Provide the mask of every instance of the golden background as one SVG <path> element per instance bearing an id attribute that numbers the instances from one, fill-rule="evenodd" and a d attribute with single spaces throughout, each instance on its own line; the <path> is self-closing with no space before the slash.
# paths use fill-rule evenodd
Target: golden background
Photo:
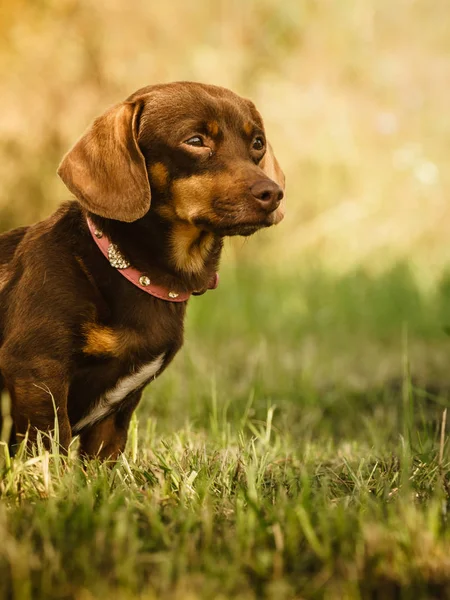
<path id="1" fill-rule="evenodd" d="M 226 257 L 276 262 L 281 268 L 313 260 L 341 272 L 362 264 L 375 270 L 406 258 L 427 278 L 438 272 L 450 259 L 450 208 L 445 190 L 449 188 L 450 128 L 449 94 L 450 78 L 450 37 L 448 33 L 448 4 L 444 0 L 350 1 L 237 0 L 184 2 L 180 0 L 164 2 L 112 0 L 6 0 L 0 8 L 0 224 L 2 230 L 45 217 L 70 195 L 55 174 L 60 158 L 96 116 L 143 85 L 174 80 L 193 80 L 222 85 L 253 99 L 265 118 L 267 132 L 287 176 L 288 215 L 280 227 L 257 235 L 251 242 L 230 244 Z"/>

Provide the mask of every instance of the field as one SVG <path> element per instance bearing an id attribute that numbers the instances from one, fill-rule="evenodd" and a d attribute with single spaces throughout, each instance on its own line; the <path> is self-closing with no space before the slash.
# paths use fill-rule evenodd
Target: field
<path id="1" fill-rule="evenodd" d="M 406 267 L 400 266 L 380 280 L 358 273 L 337 280 L 322 272 L 277 276 L 257 271 L 225 271 L 220 289 L 190 303 L 186 346 L 167 373 L 149 387 L 131 429 L 128 450 L 117 465 L 81 464 L 72 453 L 68 460 L 60 456 L 55 443 L 53 452 L 2 461 L 0 520 L 0 594 L 5 598 L 29 599 L 64 598 L 274 598 L 450 598 L 450 538 L 447 520 L 450 462 L 445 424 L 448 396 L 446 319 L 450 318 L 448 278 L 431 290 L 422 292 Z"/>
<path id="2" fill-rule="evenodd" d="M 144 84 L 189 79 L 227 86 L 254 100 L 264 117 L 269 137 L 287 177 L 288 216 L 278 228 L 226 244 L 220 287 L 189 303 L 185 346 L 163 377 L 149 386 L 131 427 L 127 451 L 116 464 L 81 463 L 76 456 L 76 439 L 68 458 L 59 454 L 56 432 L 50 453 L 39 447 L 31 458 L 21 451 L 13 460 L 0 445 L 0 598 L 7 600 L 79 600 L 322 599 L 450 599 L 450 483 L 449 414 L 450 289 L 449 118 L 450 44 L 447 1 L 416 0 L 240 0 L 151 2 L 116 0 L 9 0 L 0 11 L 0 231 L 48 216 L 69 195 L 54 173 L 62 156 L 94 117 Z"/>

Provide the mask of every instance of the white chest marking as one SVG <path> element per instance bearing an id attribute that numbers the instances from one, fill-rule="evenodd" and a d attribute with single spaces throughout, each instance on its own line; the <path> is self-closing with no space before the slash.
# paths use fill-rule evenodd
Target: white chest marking
<path id="1" fill-rule="evenodd" d="M 94 424 L 109 414 L 117 404 L 126 398 L 126 396 L 143 385 L 156 375 L 163 365 L 165 354 L 163 353 L 151 362 L 143 366 L 138 370 L 123 378 L 118 381 L 115 387 L 105 392 L 90 412 L 74 425 L 73 432 L 77 433 L 86 426 Z"/>

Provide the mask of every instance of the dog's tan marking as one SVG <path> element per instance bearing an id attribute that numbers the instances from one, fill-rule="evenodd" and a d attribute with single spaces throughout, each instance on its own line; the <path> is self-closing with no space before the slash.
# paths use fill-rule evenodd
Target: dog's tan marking
<path id="1" fill-rule="evenodd" d="M 201 272 L 205 265 L 205 261 L 214 244 L 214 234 L 200 231 L 197 227 L 189 224 L 179 223 L 174 226 L 172 233 L 172 239 L 173 259 L 176 266 L 180 270 L 195 274 Z"/>
<path id="2" fill-rule="evenodd" d="M 120 342 L 118 334 L 112 329 L 108 327 L 95 324 L 87 324 L 84 326 L 85 344 L 82 351 L 86 354 L 95 355 L 111 355 L 116 356 L 119 354 Z"/>
<path id="3" fill-rule="evenodd" d="M 157 162 L 150 167 L 151 181 L 153 185 L 160 189 L 164 188 L 167 184 L 169 175 L 168 171 L 165 165 L 161 162 Z"/>
<path id="4" fill-rule="evenodd" d="M 213 186 L 217 183 L 213 175 L 209 174 L 202 174 L 176 180 L 173 184 L 172 191 L 174 209 L 177 217 L 182 220 L 192 223 L 194 218 L 206 213 L 211 210 L 211 199 L 213 196 Z"/>
<path id="5" fill-rule="evenodd" d="M 214 137 L 215 135 L 216 137 L 219 132 L 219 126 L 217 122 L 218 121 L 214 121 L 214 120 L 207 123 L 207 129 L 209 134 Z"/>
<path id="6" fill-rule="evenodd" d="M 102 355 L 121 356 L 131 350 L 139 346 L 141 338 L 137 333 L 130 329 L 120 328 L 116 329 L 93 322 L 89 322 L 84 325 L 82 329 L 85 339 L 85 343 L 83 347 L 83 353 L 93 355 Z"/>
<path id="7" fill-rule="evenodd" d="M 253 130 L 253 124 L 250 122 L 246 122 L 243 127 L 244 131 L 247 136 L 249 136 L 252 134 Z"/>

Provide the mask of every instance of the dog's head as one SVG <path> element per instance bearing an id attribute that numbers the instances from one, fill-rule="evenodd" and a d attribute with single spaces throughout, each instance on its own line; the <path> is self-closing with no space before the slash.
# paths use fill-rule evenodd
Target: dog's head
<path id="1" fill-rule="evenodd" d="M 248 235 L 261 228 L 277 224 L 284 217 L 284 176 L 265 136 L 263 121 L 253 103 L 224 88 L 189 82 L 181 82 L 146 87 L 138 91 L 124 102 L 113 107 L 97 119 L 64 158 L 57 172 L 68 188 L 87 210 L 104 217 L 129 222 L 145 217 L 150 209 L 166 219 L 185 223 L 219 235 Z"/>

